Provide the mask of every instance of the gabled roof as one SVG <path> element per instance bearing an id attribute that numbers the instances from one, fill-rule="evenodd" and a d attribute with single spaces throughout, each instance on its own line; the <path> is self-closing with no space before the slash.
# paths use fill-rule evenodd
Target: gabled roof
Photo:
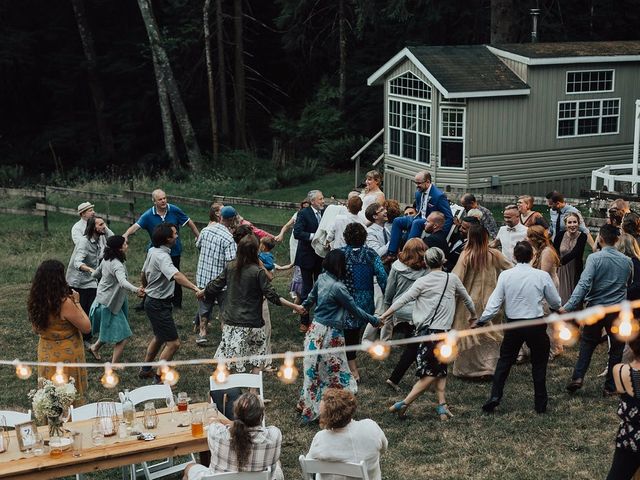
<path id="1" fill-rule="evenodd" d="M 368 78 L 368 85 L 381 84 L 384 80 L 384 75 L 408 58 L 446 98 L 488 97 L 512 95 L 525 95 L 530 93 L 530 87 L 483 45 L 472 45 L 470 46 L 424 46 L 406 47 Z"/>
<path id="2" fill-rule="evenodd" d="M 619 62 L 640 61 L 640 41 L 609 41 L 607 42 L 574 42 L 552 43 L 535 43 L 492 45 L 487 48 L 497 55 L 531 65 L 575 64 L 581 63 Z"/>

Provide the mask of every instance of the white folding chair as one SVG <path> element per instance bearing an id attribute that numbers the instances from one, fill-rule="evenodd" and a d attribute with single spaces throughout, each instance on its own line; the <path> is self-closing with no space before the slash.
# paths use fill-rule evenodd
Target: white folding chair
<path id="1" fill-rule="evenodd" d="M 228 375 L 226 383 L 218 383 L 210 376 L 210 391 L 225 390 L 233 388 L 245 388 L 256 389 L 260 398 L 264 401 L 263 386 L 263 376 L 261 370 L 258 374 L 246 373 L 240 373 Z M 266 425 L 264 416 L 263 418 L 263 426 Z"/>
<path id="2" fill-rule="evenodd" d="M 26 413 L 8 410 L 0 410 L 0 416 L 4 416 L 6 420 L 7 427 L 13 427 L 17 424 L 23 423 L 31 420 L 31 409 Z"/>
<path id="3" fill-rule="evenodd" d="M 136 470 L 136 474 L 143 474 L 146 480 L 153 480 L 178 473 L 183 471 L 186 465 L 191 462 L 196 462 L 194 454 L 190 454 L 190 461 L 185 463 L 175 464 L 173 458 L 168 458 L 158 463 L 151 464 L 148 462 L 141 462 L 141 468 Z M 158 385 L 149 385 L 137 388 L 129 392 L 129 397 L 135 406 L 141 403 L 152 400 L 165 400 L 168 396 L 173 394 L 170 386 L 165 384 Z M 122 402 L 124 402 L 124 393 L 120 392 L 119 395 Z"/>
<path id="4" fill-rule="evenodd" d="M 201 477 L 201 480 L 270 480 L 270 468 L 265 471 L 255 472 L 238 472 L 220 473 L 212 475 L 206 476 Z"/>
<path id="5" fill-rule="evenodd" d="M 336 462 L 308 459 L 303 455 L 299 455 L 299 461 L 303 475 L 303 480 L 313 480 L 315 474 L 329 474 L 342 475 L 353 478 L 369 480 L 368 474 L 365 465 L 364 460 L 358 463 L 344 462 Z"/>

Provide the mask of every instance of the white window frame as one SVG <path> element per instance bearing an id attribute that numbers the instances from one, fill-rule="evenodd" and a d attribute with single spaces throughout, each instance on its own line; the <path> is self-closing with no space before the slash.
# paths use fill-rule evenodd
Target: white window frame
<path id="1" fill-rule="evenodd" d="M 438 164 L 439 168 L 450 170 L 459 171 L 466 170 L 466 114 L 466 106 L 454 104 L 449 104 L 440 106 L 438 114 L 438 144 L 437 148 L 438 154 Z M 460 167 L 446 166 L 442 165 L 442 158 L 441 151 L 442 141 L 448 139 L 458 139 L 458 137 L 450 137 L 442 134 L 442 125 L 443 127 L 442 115 L 444 109 L 455 110 L 461 110 L 463 115 L 462 120 L 462 166 Z"/>
<path id="2" fill-rule="evenodd" d="M 578 138 L 594 136 L 599 136 L 616 135 L 620 133 L 620 122 L 622 105 L 621 98 L 613 98 L 569 100 L 561 100 L 557 102 L 557 108 L 555 128 L 557 139 Z M 579 104 L 582 102 L 600 102 L 600 112 L 598 118 L 598 133 L 578 134 L 578 120 L 581 118 L 592 118 L 590 117 L 579 117 Z M 564 103 L 575 103 L 576 115 L 574 121 L 574 135 L 559 135 L 558 127 L 561 120 L 569 120 L 560 118 L 560 105 Z M 612 117 L 612 115 L 603 115 L 603 111 L 602 106 L 604 101 L 618 101 L 617 128 L 616 132 L 602 132 L 602 121 L 603 117 Z"/>
<path id="3" fill-rule="evenodd" d="M 565 94 L 570 95 L 577 95 L 599 93 L 609 93 L 615 91 L 615 69 L 599 69 L 595 70 L 591 69 L 589 70 L 570 70 L 566 72 L 565 79 Z M 568 79 L 570 73 L 576 73 L 599 72 L 612 72 L 611 90 L 592 90 L 576 92 L 569 92 L 568 89 L 569 81 L 569 77 Z"/>
<path id="4" fill-rule="evenodd" d="M 387 104 L 385 107 L 386 117 L 385 121 L 387 130 L 386 135 L 387 150 L 386 154 L 391 157 L 401 160 L 411 162 L 417 165 L 424 166 L 432 166 L 431 158 L 434 151 L 433 138 L 433 103 L 432 99 L 433 95 L 433 87 L 412 72 L 408 70 L 388 80 L 387 89 Z M 402 131 L 412 132 L 402 127 L 402 103 L 415 105 L 417 107 L 427 107 L 429 110 L 428 120 L 429 124 L 429 133 L 423 133 L 416 130 L 411 133 L 416 133 L 416 154 L 415 158 L 410 158 L 402 156 L 403 150 Z M 402 95 L 391 93 L 391 82 L 407 73 L 411 74 L 418 80 L 425 84 L 429 92 L 429 99 Z M 392 127 L 390 120 L 390 103 L 392 100 L 400 103 L 400 127 Z M 426 162 L 418 161 L 419 145 L 419 140 L 418 136 L 425 136 L 429 138 L 429 149 Z M 399 154 L 391 154 L 391 129 L 400 130 L 400 146 Z M 416 121 L 419 121 L 418 116 L 416 111 Z"/>

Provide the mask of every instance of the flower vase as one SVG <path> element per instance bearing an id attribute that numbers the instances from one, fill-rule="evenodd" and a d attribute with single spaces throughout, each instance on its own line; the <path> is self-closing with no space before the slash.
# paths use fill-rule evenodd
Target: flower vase
<path id="1" fill-rule="evenodd" d="M 51 417 L 47 417 L 49 430 L 49 434 L 50 438 L 55 436 L 62 437 L 64 433 L 63 422 L 60 416 L 53 416 Z"/>

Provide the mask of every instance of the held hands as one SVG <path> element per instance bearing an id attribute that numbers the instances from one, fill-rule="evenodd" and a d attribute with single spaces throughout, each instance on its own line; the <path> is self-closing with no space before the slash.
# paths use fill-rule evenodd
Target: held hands
<path id="1" fill-rule="evenodd" d="M 380 328 L 384 326 L 386 322 L 387 319 L 380 316 L 381 317 L 375 317 L 378 318 L 379 322 L 377 326 L 374 328 Z"/>
<path id="2" fill-rule="evenodd" d="M 145 295 L 145 291 L 144 287 L 140 286 L 137 291 L 136 294 L 139 298 L 143 298 Z"/>
<path id="3" fill-rule="evenodd" d="M 279 243 L 283 241 L 283 235 L 279 234 L 274 237 L 274 240 Z"/>
<path id="4" fill-rule="evenodd" d="M 195 292 L 196 296 L 198 299 L 199 300 L 203 300 L 205 297 L 205 290 L 203 289 L 196 289 Z"/>
<path id="5" fill-rule="evenodd" d="M 483 326 L 479 324 L 478 323 L 478 319 L 474 317 L 471 317 L 469 320 L 470 328 L 473 329 L 477 328 Z"/>
<path id="6" fill-rule="evenodd" d="M 301 315 L 305 315 L 307 312 L 307 310 L 301 305 L 294 304 L 293 310 L 298 314 Z"/>

